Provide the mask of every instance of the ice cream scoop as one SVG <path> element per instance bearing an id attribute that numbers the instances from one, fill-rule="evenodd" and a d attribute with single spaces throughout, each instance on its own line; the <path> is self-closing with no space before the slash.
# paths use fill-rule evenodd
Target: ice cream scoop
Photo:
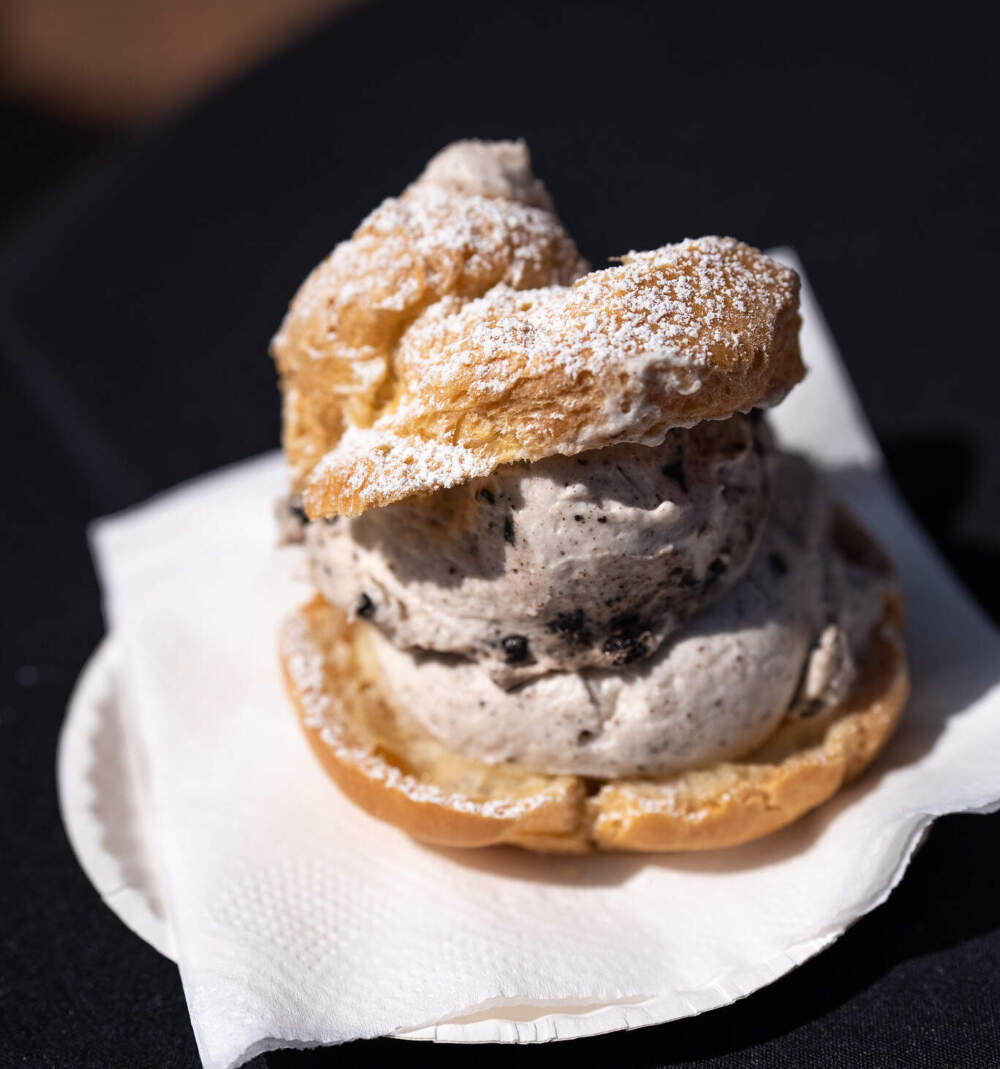
<path id="1" fill-rule="evenodd" d="M 759 546 L 741 580 L 711 606 L 675 631 L 651 658 L 625 668 L 551 673 L 508 692 L 494 685 L 482 665 L 460 657 L 401 650 L 373 628 L 366 632 L 385 679 L 391 683 L 388 693 L 451 749 L 489 763 L 512 762 L 532 770 L 607 778 L 665 773 L 744 755 L 769 736 L 786 716 L 814 716 L 835 705 L 848 691 L 873 627 L 882 615 L 886 587 L 875 570 L 848 559 L 836 543 L 835 511 L 806 463 L 782 456 L 775 502 Z"/>
<path id="2" fill-rule="evenodd" d="M 410 499 L 357 517 L 307 523 L 304 534 L 314 581 L 330 602 L 376 625 L 397 647 L 459 654 L 483 665 L 496 685 L 508 687 L 550 671 L 630 665 L 648 657 L 688 618 L 716 600 L 740 578 L 758 542 L 769 504 L 773 446 L 763 418 L 740 415 L 669 432 L 659 446 L 620 445 L 576 455 L 502 467 L 492 475 L 427 497 Z"/>

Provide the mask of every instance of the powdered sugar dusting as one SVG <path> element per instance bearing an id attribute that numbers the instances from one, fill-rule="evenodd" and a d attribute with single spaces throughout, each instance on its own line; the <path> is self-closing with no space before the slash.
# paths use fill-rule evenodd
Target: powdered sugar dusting
<path id="1" fill-rule="evenodd" d="M 777 387 L 766 362 L 778 315 L 797 301 L 796 274 L 731 238 L 706 237 L 644 253 L 629 253 L 620 265 L 587 275 L 574 283 L 518 290 L 502 282 L 474 300 L 445 298 L 428 307 L 401 336 L 393 360 L 397 385 L 394 403 L 361 434 L 351 427 L 313 470 L 310 481 L 319 494 L 332 485 L 354 513 L 413 494 L 448 487 L 491 472 L 501 463 L 577 452 L 619 443 L 659 444 L 668 430 L 770 400 Z M 720 395 L 719 378 L 755 375 L 754 385 L 742 385 L 739 402 L 723 402 L 720 410 L 689 417 L 707 383 Z M 777 388 L 787 387 L 788 370 Z"/>
<path id="2" fill-rule="evenodd" d="M 605 271 L 590 272 L 558 219 L 521 143 L 468 141 L 446 148 L 400 197 L 385 199 L 304 283 L 272 344 L 285 392 L 285 444 L 295 485 L 311 515 L 349 514 L 487 474 L 501 464 L 623 443 L 657 444 L 669 429 L 746 410 L 802 377 L 793 332 L 798 281 L 795 273 L 731 238 L 707 237 L 626 256 Z"/>
<path id="3" fill-rule="evenodd" d="M 460 445 L 398 436 L 391 429 L 350 427 L 345 434 L 336 451 L 322 458 L 313 471 L 311 482 L 321 483 L 333 467 L 345 467 L 348 472 L 346 486 L 350 493 L 364 499 L 377 499 L 388 494 L 402 497 L 436 488 L 449 487 L 490 472 L 494 466 L 489 460 Z"/>
<path id="4" fill-rule="evenodd" d="M 397 366 L 414 377 L 414 392 L 438 388 L 473 363 L 477 366 L 474 388 L 485 393 L 500 393 L 511 388 L 514 376 L 538 373 L 555 363 L 570 376 L 616 369 L 627 359 L 642 356 L 670 365 L 684 395 L 699 390 L 699 369 L 707 367 L 719 352 L 739 345 L 746 337 L 766 331 L 775 312 L 796 295 L 795 273 L 764 256 L 746 256 L 747 247 L 731 238 L 707 237 L 642 253 L 629 253 L 620 265 L 586 275 L 570 287 L 557 285 L 519 292 L 502 285 L 458 309 L 444 303 L 421 318 L 403 338 Z M 527 354 L 527 369 L 513 368 L 508 357 L 513 352 Z"/>
<path id="5" fill-rule="evenodd" d="M 489 142 L 473 139 L 454 142 L 432 158 L 418 180 L 418 184 L 430 184 L 455 193 L 505 199 L 552 211 L 552 202 L 543 184 L 532 173 L 528 148 L 523 140 Z"/>
<path id="6" fill-rule="evenodd" d="M 302 285 L 271 345 L 286 395 L 298 393 L 301 400 L 285 402 L 286 448 L 295 478 L 302 479 L 350 426 L 367 427 L 376 420 L 396 394 L 395 358 L 399 340 L 421 314 L 442 301 L 455 308 L 500 284 L 516 291 L 572 282 L 589 269 L 551 209 L 545 189 L 531 174 L 525 147 L 515 143 L 462 143 L 445 150 L 401 196 L 384 200 L 361 224 L 350 240 L 339 244 Z"/>

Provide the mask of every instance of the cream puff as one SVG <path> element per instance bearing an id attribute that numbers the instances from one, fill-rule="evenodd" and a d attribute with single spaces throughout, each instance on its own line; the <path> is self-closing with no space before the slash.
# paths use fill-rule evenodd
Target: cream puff
<path id="1" fill-rule="evenodd" d="M 429 842 L 458 846 L 510 843 L 544 851 L 707 849 L 740 843 L 771 832 L 827 799 L 876 755 L 896 724 L 909 688 L 900 630 L 901 598 L 888 560 L 805 461 L 776 447 L 764 415 L 802 378 L 796 273 L 732 238 L 706 237 L 627 256 L 605 270 L 589 271 L 557 217 L 521 143 L 460 142 L 445 149 L 401 196 L 384 201 L 304 282 L 272 344 L 282 387 L 291 494 L 280 510 L 284 541 L 301 543 L 317 595 L 281 629 L 281 656 L 287 685 L 313 749 L 345 793 L 370 812 Z"/>

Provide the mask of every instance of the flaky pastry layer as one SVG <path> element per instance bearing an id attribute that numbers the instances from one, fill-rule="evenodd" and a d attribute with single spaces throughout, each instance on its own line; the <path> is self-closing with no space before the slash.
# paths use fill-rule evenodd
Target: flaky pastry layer
<path id="1" fill-rule="evenodd" d="M 620 265 L 589 273 L 530 170 L 523 145 L 460 143 L 445 150 L 400 198 L 387 200 L 303 283 L 273 344 L 284 396 L 284 439 L 294 481 L 310 516 L 349 515 L 487 475 L 502 464 L 630 442 L 656 444 L 671 427 L 727 417 L 778 397 L 804 375 L 797 340 L 799 283 L 795 272 L 731 238 L 706 237 L 623 257 Z"/>

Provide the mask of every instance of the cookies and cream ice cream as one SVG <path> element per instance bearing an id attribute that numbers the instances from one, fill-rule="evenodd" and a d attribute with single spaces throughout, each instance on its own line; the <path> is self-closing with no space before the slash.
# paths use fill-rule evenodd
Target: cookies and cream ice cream
<path id="1" fill-rule="evenodd" d="M 314 582 L 332 604 L 371 622 L 398 647 L 460 654 L 483 665 L 493 682 L 506 688 L 550 671 L 628 665 L 653 654 L 683 621 L 713 602 L 740 578 L 757 544 L 769 506 L 773 447 L 763 419 L 741 415 L 671 431 L 656 448 L 629 444 L 526 464 L 505 465 L 493 474 L 429 496 L 410 499 L 354 517 L 308 524 L 304 533 Z"/>
<path id="2" fill-rule="evenodd" d="M 770 470 L 775 462 L 761 421 L 739 417 L 740 430 L 708 424 L 702 434 L 704 474 L 715 471 L 715 488 L 678 507 L 678 486 L 666 485 L 679 442 L 663 448 L 619 447 L 498 475 L 483 502 L 481 485 L 366 514 L 360 520 L 306 523 L 304 533 L 314 576 L 331 602 L 372 623 L 367 638 L 395 698 L 435 736 L 459 752 L 489 762 L 511 762 L 548 772 L 603 777 L 655 775 L 748 753 L 789 716 L 815 716 L 845 697 L 870 633 L 880 615 L 886 583 L 881 561 L 855 560 L 838 540 L 838 513 L 804 460 L 780 454 L 772 501 Z M 468 541 L 502 523 L 492 513 L 498 500 L 527 484 L 526 498 L 540 496 L 537 512 L 527 512 L 537 539 L 529 562 L 509 544 L 486 569 Z M 498 668 L 495 650 L 505 653 L 501 635 L 520 627 L 516 663 Z M 519 680 L 522 641 L 546 657 Z M 378 516 L 380 538 L 370 538 L 363 519 Z"/>

